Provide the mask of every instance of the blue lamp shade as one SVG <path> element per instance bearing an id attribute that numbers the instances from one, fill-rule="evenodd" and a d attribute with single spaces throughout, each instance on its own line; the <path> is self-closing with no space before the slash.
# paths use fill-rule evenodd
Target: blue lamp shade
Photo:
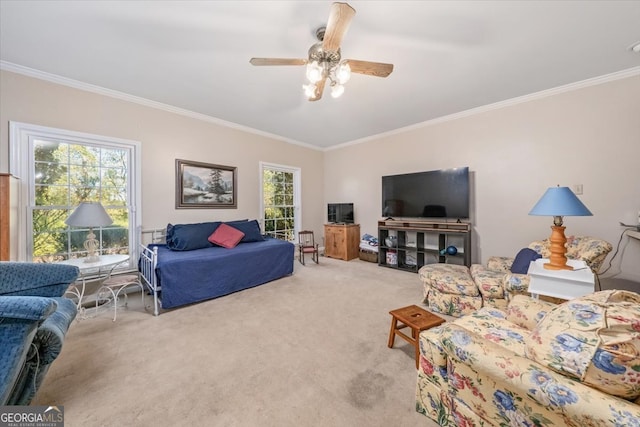
<path id="1" fill-rule="evenodd" d="M 569 187 L 550 187 L 529 213 L 529 215 L 550 216 L 590 216 L 594 215 L 589 210 L 577 197 Z"/>

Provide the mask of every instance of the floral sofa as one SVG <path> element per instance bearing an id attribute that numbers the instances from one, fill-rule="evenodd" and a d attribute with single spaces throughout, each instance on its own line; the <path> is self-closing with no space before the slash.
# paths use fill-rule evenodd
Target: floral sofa
<path id="1" fill-rule="evenodd" d="M 506 308 L 510 298 L 518 294 L 528 295 L 528 289 L 530 277 L 526 274 L 515 273 L 510 270 L 516 258 L 494 256 L 489 258 L 487 265 L 473 264 L 469 270 L 463 266 L 444 264 L 432 264 L 423 266 L 418 272 L 424 288 L 424 301 L 431 310 L 458 317 L 472 312 L 483 306 L 488 306 L 502 309 Z M 594 273 L 598 271 L 606 257 L 612 249 L 612 245 L 604 240 L 588 236 L 569 236 L 567 240 L 567 259 L 584 260 Z M 550 256 L 550 245 L 549 238 L 541 241 L 534 241 L 528 247 L 545 258 Z"/>
<path id="2" fill-rule="evenodd" d="M 420 365 L 418 371 L 416 393 L 416 410 L 444 426 L 611 426 L 640 427 L 640 295 L 625 291 L 602 291 L 557 305 L 520 295 L 514 295 L 505 311 L 487 307 L 420 334 Z"/>

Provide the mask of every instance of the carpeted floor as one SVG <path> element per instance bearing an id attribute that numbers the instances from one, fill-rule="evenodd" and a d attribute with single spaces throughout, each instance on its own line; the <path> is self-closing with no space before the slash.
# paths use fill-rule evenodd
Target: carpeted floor
<path id="1" fill-rule="evenodd" d="M 164 312 L 156 318 L 143 309 L 138 293 L 130 295 L 128 308 L 119 310 L 117 322 L 112 322 L 112 313 L 105 311 L 95 317 L 73 322 L 65 342 L 62 353 L 52 366 L 34 402 L 38 405 L 64 405 L 66 426 L 318 426 L 436 426 L 429 419 L 415 412 L 414 394 L 416 377 L 412 346 L 397 337 L 394 349 L 386 347 L 391 319 L 390 310 L 412 304 L 421 305 L 422 290 L 418 275 L 379 267 L 375 264 L 357 260 L 347 262 L 321 257 L 319 266 L 312 263 L 302 266 L 296 261 L 294 275 L 261 286 L 202 303 Z"/>

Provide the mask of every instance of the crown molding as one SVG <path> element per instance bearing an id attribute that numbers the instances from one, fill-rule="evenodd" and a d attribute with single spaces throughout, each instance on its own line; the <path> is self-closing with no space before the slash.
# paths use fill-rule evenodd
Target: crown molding
<path id="1" fill-rule="evenodd" d="M 249 127 L 210 116 L 140 97 L 102 87 L 34 69 L 5 61 L 0 61 L 0 70 L 8 71 L 57 84 L 117 99 L 164 111 L 207 122 L 264 137 L 311 149 L 321 151 L 323 150 L 316 146 L 299 141 L 262 131 Z"/>
<path id="2" fill-rule="evenodd" d="M 126 101 L 226 127 L 256 135 L 319 151 L 330 151 L 379 139 L 442 123 L 459 119 L 555 95 L 626 78 L 640 75 L 640 66 L 588 79 L 514 98 L 478 107 L 378 134 L 328 147 L 320 147 L 266 132 L 203 114 L 128 94 L 53 74 L 5 61 L 0 61 L 0 70 L 4 70 L 78 89 Z"/>
<path id="3" fill-rule="evenodd" d="M 440 117 L 387 132 L 340 144 L 325 148 L 324 152 L 347 147 L 414 130 L 483 113 L 540 99 L 559 94 L 635 76 L 640 75 L 640 66 L 588 79 L 514 98 L 474 108 L 449 115 Z"/>

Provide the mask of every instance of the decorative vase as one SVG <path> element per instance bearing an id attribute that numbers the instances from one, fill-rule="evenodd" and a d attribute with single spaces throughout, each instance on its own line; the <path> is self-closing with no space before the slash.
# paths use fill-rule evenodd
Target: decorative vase
<path id="1" fill-rule="evenodd" d="M 395 236 L 389 236 L 385 238 L 385 243 L 387 247 L 396 247 L 397 245 L 397 237 Z"/>

